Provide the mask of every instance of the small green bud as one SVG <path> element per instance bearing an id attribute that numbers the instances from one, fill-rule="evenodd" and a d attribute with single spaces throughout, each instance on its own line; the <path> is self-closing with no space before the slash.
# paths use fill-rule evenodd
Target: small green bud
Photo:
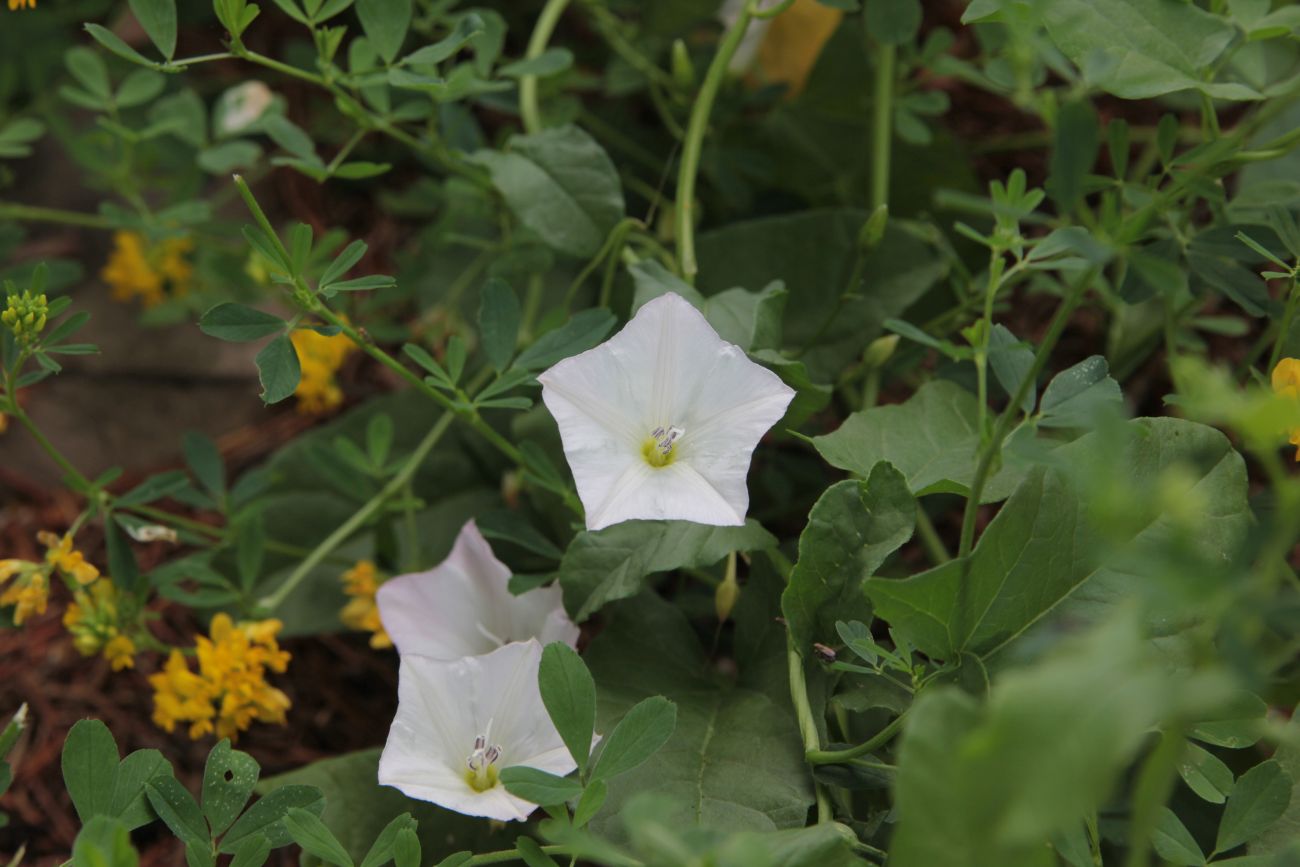
<path id="1" fill-rule="evenodd" d="M 900 336 L 896 334 L 890 334 L 876 339 L 868 345 L 863 357 L 865 365 L 870 369 L 877 369 L 883 366 L 892 356 L 900 340 Z"/>
<path id="2" fill-rule="evenodd" d="M 715 609 L 720 623 L 725 623 L 741 593 L 736 577 L 736 555 L 733 551 L 728 558 L 724 579 L 717 587 L 715 594 Z"/>
<path id="3" fill-rule="evenodd" d="M 696 86 L 696 72 L 683 39 L 678 38 L 673 43 L 671 51 L 671 71 L 674 84 L 683 91 L 693 91 Z"/>
<path id="4" fill-rule="evenodd" d="M 11 330 L 19 344 L 29 344 L 35 342 L 48 321 L 48 303 L 46 295 L 33 293 L 29 290 L 25 290 L 20 294 L 8 294 L 6 309 L 0 315 L 0 320 Z"/>

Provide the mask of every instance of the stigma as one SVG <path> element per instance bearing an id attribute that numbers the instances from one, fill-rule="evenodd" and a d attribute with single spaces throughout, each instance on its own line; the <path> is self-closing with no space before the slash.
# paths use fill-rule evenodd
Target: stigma
<path id="1" fill-rule="evenodd" d="M 465 779 L 474 790 L 480 792 L 486 791 L 496 786 L 500 780 L 496 764 L 502 756 L 501 746 L 488 743 L 488 734 L 482 734 L 475 738 L 473 750 L 466 759 L 467 769 Z M 490 733 L 490 723 L 488 728 Z"/>
<path id="2" fill-rule="evenodd" d="M 662 468 L 672 463 L 676 456 L 676 446 L 678 441 L 685 433 L 684 429 L 674 426 L 659 426 L 654 429 L 642 444 L 642 454 L 647 463 L 656 468 Z"/>

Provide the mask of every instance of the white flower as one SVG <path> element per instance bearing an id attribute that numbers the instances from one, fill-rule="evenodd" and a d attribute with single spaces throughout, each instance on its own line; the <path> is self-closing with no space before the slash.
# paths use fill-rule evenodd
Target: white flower
<path id="1" fill-rule="evenodd" d="M 752 452 L 763 434 L 782 417 L 794 394 L 774 373 L 749 360 L 743 350 L 722 340 L 700 312 L 680 296 L 669 292 L 645 304 L 618 334 L 593 349 L 559 362 L 539 376 L 544 402 L 557 421 L 590 531 L 631 519 L 676 519 L 723 526 L 743 524 L 748 505 L 746 480 Z"/>
<path id="2" fill-rule="evenodd" d="M 261 117 L 274 100 L 274 93 L 261 81 L 251 80 L 225 91 L 218 99 L 215 114 L 215 131 L 218 136 L 228 136 L 246 129 Z"/>
<path id="3" fill-rule="evenodd" d="M 396 576 L 380 586 L 376 596 L 381 622 L 400 654 L 417 654 L 445 660 L 487 653 L 509 642 L 536 638 L 544 644 L 559 640 L 574 647 L 580 632 L 564 612 L 559 584 L 531 590 L 515 597 L 508 589 L 511 570 L 497 559 L 472 520 L 463 526 L 447 559 L 429 571 Z"/>
<path id="4" fill-rule="evenodd" d="M 538 676 L 542 647 L 536 640 L 507 644 L 485 655 L 446 660 L 402 654 L 399 677 L 399 706 L 378 766 L 378 782 L 397 788 L 410 797 L 431 802 L 460 813 L 505 821 L 526 819 L 535 805 L 508 793 L 498 778 L 501 768 L 522 765 L 565 776 L 577 767 L 548 715 L 539 693 Z"/>

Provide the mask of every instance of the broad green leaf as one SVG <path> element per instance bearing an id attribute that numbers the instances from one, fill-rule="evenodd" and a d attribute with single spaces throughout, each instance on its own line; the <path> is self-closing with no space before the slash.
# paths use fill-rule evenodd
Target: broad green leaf
<path id="1" fill-rule="evenodd" d="M 1258 696 L 1243 689 L 1217 716 L 1199 721 L 1188 732 L 1189 736 L 1204 743 L 1234 749 L 1240 749 L 1251 746 L 1259 741 L 1265 730 L 1265 717 L 1268 712 L 1268 705 Z"/>
<path id="2" fill-rule="evenodd" d="M 273 334 L 282 333 L 286 327 L 286 323 L 277 316 L 243 305 L 231 302 L 226 302 L 217 305 L 204 313 L 199 322 L 199 328 L 205 334 L 223 340 L 241 342 L 256 340 Z"/>
<path id="3" fill-rule="evenodd" d="M 62 770 L 64 782 L 78 816 L 84 825 L 94 816 L 110 814 L 119 759 L 116 742 L 106 726 L 99 720 L 87 719 L 78 721 L 69 732 L 62 749 Z"/>
<path id="4" fill-rule="evenodd" d="M 186 463 L 203 489 L 218 499 L 224 495 L 226 486 L 224 464 L 216 444 L 211 438 L 201 433 L 190 431 L 182 437 L 182 448 Z"/>
<path id="5" fill-rule="evenodd" d="M 171 60 L 175 52 L 177 36 L 177 15 L 176 0 L 129 0 L 130 8 L 150 39 L 167 60 Z"/>
<path id="6" fill-rule="evenodd" d="M 851 414 L 835 432 L 813 438 L 812 443 L 828 464 L 866 477 L 879 461 L 888 461 L 904 474 L 913 493 L 918 496 L 933 493 L 967 493 L 975 470 L 979 444 L 977 400 L 970 392 L 947 380 L 934 380 L 924 385 L 903 404 L 876 407 Z M 991 477 L 984 490 L 982 502 L 994 502 L 1007 498 L 1023 477 L 1023 470 L 1006 466 Z"/>
<path id="7" fill-rule="evenodd" d="M 577 780 L 558 776 L 535 768 L 524 766 L 505 767 L 500 774 L 501 781 L 510 793 L 541 806 L 559 805 L 578 797 L 583 793 L 583 786 Z"/>
<path id="8" fill-rule="evenodd" d="M 597 142 L 576 126 L 566 125 L 511 138 L 508 151 L 479 150 L 472 158 L 486 167 L 493 183 L 522 224 L 556 250 L 577 257 L 590 257 L 599 250 L 609 233 L 624 215 L 624 202 L 619 176 L 609 157 Z"/>
<path id="9" fill-rule="evenodd" d="M 1186 827 L 1174 812 L 1167 807 L 1161 807 L 1160 815 L 1153 833 L 1152 846 L 1162 859 L 1174 865 L 1186 865 L 1186 867 L 1199 867 L 1206 863 L 1206 859 L 1198 844 Z"/>
<path id="10" fill-rule="evenodd" d="M 319 815 L 325 806 L 324 799 L 320 790 L 312 786 L 296 785 L 286 785 L 275 789 L 257 801 L 239 817 L 222 838 L 219 852 L 232 854 L 243 840 L 255 835 L 262 835 L 275 847 L 287 845 L 292 839 L 283 820 L 291 809 L 301 808 Z"/>
<path id="11" fill-rule="evenodd" d="M 674 704 L 661 696 L 654 696 L 643 700 L 631 708 L 622 718 L 603 744 L 592 773 L 593 780 L 606 782 L 643 764 L 670 739 L 676 724 L 677 711 Z"/>
<path id="12" fill-rule="evenodd" d="M 404 42 L 410 25 L 412 14 L 412 0 L 356 0 L 355 7 L 363 28 L 371 43 L 386 63 L 392 63 L 399 53 Z"/>
<path id="13" fill-rule="evenodd" d="M 1064 103 L 1057 111 L 1053 146 L 1046 189 L 1056 203 L 1060 213 L 1067 214 L 1072 212 L 1084 195 L 1086 178 L 1095 165 L 1100 148 L 1099 118 L 1088 100 L 1077 100 Z"/>
<path id="14" fill-rule="evenodd" d="M 1183 686 L 1170 680 L 1157 654 L 1144 639 L 1135 618 L 1127 616 L 1101 626 L 1033 666 L 1005 673 L 994 685 L 986 704 L 953 686 L 925 689 L 909 712 L 898 755 L 895 806 L 898 822 L 891 846 L 890 863 L 899 867 L 998 867 L 1055 863 L 1043 842 L 1054 833 L 1067 830 L 1103 802 L 1146 739 L 1149 729 L 1163 719 Z"/>
<path id="15" fill-rule="evenodd" d="M 986 656 L 1000 651 L 1032 627 L 1059 613 L 1092 620 L 1119 600 L 1140 590 L 1156 592 L 1157 586 L 1134 587 L 1131 572 L 1147 568 L 1174 537 L 1187 553 L 1218 565 L 1209 574 L 1226 575 L 1224 559 L 1236 555 L 1252 520 L 1246 499 L 1244 462 L 1221 433 L 1204 426 L 1172 418 L 1138 419 L 1122 426 L 1127 439 L 1119 444 L 1094 432 L 1051 453 L 1061 468 L 1033 470 L 984 531 L 970 559 L 964 580 L 963 562 L 955 560 L 905 580 L 870 578 L 866 587 L 877 613 L 928 655 L 949 660 L 964 650 Z M 1090 514 L 1080 487 L 1122 477 L 1125 490 L 1155 491 L 1164 470 L 1174 467 L 1189 486 L 1183 507 L 1195 529 L 1187 530 L 1179 516 L 1169 513 L 1167 500 L 1125 521 L 1110 513 Z M 1178 612 L 1170 596 L 1162 617 L 1165 632 L 1195 615 L 1194 600 Z M 1109 522 L 1105 532 L 1095 524 L 1098 519 Z"/>
<path id="16" fill-rule="evenodd" d="M 1225 852 L 1255 838 L 1267 830 L 1284 815 L 1291 801 L 1294 781 L 1278 761 L 1268 760 L 1250 769 L 1237 780 L 1221 818 L 1215 845 L 1216 852 Z"/>
<path id="17" fill-rule="evenodd" d="M 314 813 L 298 808 L 292 808 L 286 814 L 283 821 L 291 837 L 304 851 L 338 867 L 352 867 L 353 861 L 336 838 Z"/>
<path id="18" fill-rule="evenodd" d="M 866 343 L 881 335 L 884 320 L 902 315 L 947 273 L 949 260 L 925 240 L 927 234 L 914 224 L 891 218 L 881 242 L 864 256 L 860 268 L 858 234 L 870 217 L 869 211 L 852 209 L 824 209 L 736 222 L 700 235 L 697 246 L 700 270 L 695 285 L 706 298 L 734 287 L 762 287 L 779 279 L 789 293 L 783 323 L 786 344 L 806 350 L 799 357 L 813 382 L 834 382 L 861 354 Z M 861 52 L 860 43 L 854 40 L 854 50 Z"/>
<path id="19" fill-rule="evenodd" d="M 1034 351 L 1015 337 L 1010 330 L 1000 324 L 995 324 L 990 334 L 989 364 L 999 384 L 1009 398 L 1015 395 L 1022 381 L 1029 373 L 1033 365 Z M 1022 411 L 1026 413 L 1032 412 L 1036 403 L 1037 387 L 1032 382 L 1021 404 Z"/>
<path id="20" fill-rule="evenodd" d="M 137 867 L 140 858 L 131 843 L 127 827 L 120 822 L 107 816 L 99 815 L 86 822 L 74 841 L 71 858 L 72 867 Z M 16 865 L 22 858 L 15 858 L 12 863 Z"/>
<path id="21" fill-rule="evenodd" d="M 495 370 L 503 371 L 508 367 L 516 348 L 521 317 L 521 311 L 517 296 L 508 283 L 498 278 L 492 278 L 487 281 L 483 287 L 478 315 L 478 322 L 484 351 Z"/>
<path id="22" fill-rule="evenodd" d="M 1117 382 L 1109 376 L 1109 368 L 1105 357 L 1097 355 L 1089 357 L 1056 375 L 1044 390 L 1040 410 L 1039 426 L 1047 428 L 1088 428 L 1094 426 L 1108 412 L 1115 414 L 1123 410 L 1123 395 Z"/>
<path id="23" fill-rule="evenodd" d="M 911 537 L 915 522 L 916 504 L 902 475 L 893 466 L 883 462 L 875 466 L 866 482 L 842 481 L 828 488 L 814 505 L 799 540 L 798 557 L 782 599 L 782 609 L 796 648 L 803 655 L 810 653 L 814 642 L 835 644 L 835 621 L 849 619 L 870 621 L 872 611 L 862 585 L 888 557 Z"/>
<path id="24" fill-rule="evenodd" d="M 541 370 L 563 359 L 587 350 L 599 344 L 615 325 L 614 315 L 604 308 L 591 308 L 577 313 L 565 324 L 543 335 L 521 352 L 514 365 L 523 370 Z"/>
<path id="25" fill-rule="evenodd" d="M 741 527 L 715 527 L 681 521 L 629 521 L 594 532 L 580 532 L 570 544 L 559 566 L 558 579 L 564 591 L 565 604 L 577 621 L 583 621 L 611 601 L 635 595 L 643 589 L 646 577 L 654 573 L 681 568 L 708 567 L 731 552 L 760 550 L 775 545 L 775 539 L 751 518 Z"/>
<path id="26" fill-rule="evenodd" d="M 1096 85 L 1124 99 L 1144 99 L 1195 88 L 1213 98 L 1240 100 L 1258 99 L 1259 94 L 1243 84 L 1213 82 L 1205 74 L 1234 39 L 1236 29 L 1225 19 L 1178 0 L 1052 0 L 1035 7 L 1054 42 Z"/>
<path id="27" fill-rule="evenodd" d="M 641 700 L 662 695 L 677 705 L 677 725 L 667 744 L 636 769 L 609 780 L 606 804 L 591 825 L 598 834 L 622 838 L 625 834 L 619 814 L 637 792 L 652 791 L 672 800 L 671 817 L 680 829 L 703 827 L 712 831 L 769 830 L 803 827 L 812 798 L 811 782 L 803 756 L 803 748 L 790 706 L 773 702 L 762 693 L 713 680 L 705 652 L 689 622 L 679 609 L 650 593 L 609 607 L 604 630 L 587 649 L 586 658 L 598 686 L 598 728 L 608 733 Z"/>
<path id="28" fill-rule="evenodd" d="M 263 779 L 257 789 L 267 797 L 288 786 L 297 787 L 306 784 L 324 793 L 324 810 L 319 816 L 355 861 L 365 860 L 366 867 L 378 867 L 367 856 L 373 844 L 382 851 L 378 838 L 391 834 L 390 847 L 394 846 L 400 828 L 389 830 L 397 817 L 408 816 L 402 827 L 419 823 L 416 831 L 427 858 L 423 863 L 430 864 L 451 853 L 469 849 L 481 852 L 508 848 L 520 826 L 512 824 L 510 829 L 494 828 L 481 819 L 461 815 L 425 802 L 409 799 L 397 790 L 377 783 L 377 769 L 380 752 L 377 748 L 324 759 L 285 774 Z"/>
<path id="29" fill-rule="evenodd" d="M 199 806 L 186 788 L 172 775 L 158 775 L 146 783 L 146 793 L 150 803 L 157 814 L 172 832 L 188 846 L 205 849 L 211 847 L 209 830 Z"/>
<path id="30" fill-rule="evenodd" d="M 1252 853 L 1267 854 L 1281 853 L 1292 847 L 1295 841 L 1300 838 L 1300 713 L 1293 712 L 1290 721 L 1287 725 L 1280 745 L 1273 758 L 1290 777 L 1293 784 L 1288 805 L 1282 816 L 1267 829 L 1250 841 L 1249 849 Z"/>
<path id="31" fill-rule="evenodd" d="M 552 642 L 544 648 L 540 665 L 538 679 L 542 700 L 552 721 L 578 767 L 580 773 L 584 773 L 591 751 L 596 709 L 595 686 L 589 671 L 575 650 L 560 642 Z"/>
<path id="32" fill-rule="evenodd" d="M 298 386 L 301 375 L 300 363 L 295 349 L 288 335 L 280 334 L 263 348 L 255 358 L 262 387 L 261 398 L 266 405 L 274 404 L 292 395 Z"/>
<path id="33" fill-rule="evenodd" d="M 1212 803 L 1223 804 L 1231 792 L 1235 782 L 1234 774 L 1217 756 L 1193 743 L 1188 742 L 1178 768 L 1180 775 L 1186 784 L 1201 798 Z"/>
<path id="34" fill-rule="evenodd" d="M 233 749 L 228 739 L 223 739 L 212 748 L 207 758 L 202 785 L 202 808 L 213 835 L 217 836 L 226 831 L 242 811 L 256 784 L 260 770 L 258 763 L 248 754 Z"/>

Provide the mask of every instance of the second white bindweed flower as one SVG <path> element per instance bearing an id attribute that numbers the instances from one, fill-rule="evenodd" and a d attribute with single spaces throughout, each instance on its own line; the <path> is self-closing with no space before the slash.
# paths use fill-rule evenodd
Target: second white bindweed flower
<path id="1" fill-rule="evenodd" d="M 631 519 L 676 519 L 723 526 L 743 524 L 749 502 L 746 480 L 752 452 L 765 432 L 782 417 L 795 393 L 777 375 L 750 360 L 742 349 L 722 340 L 699 311 L 679 295 L 668 293 L 645 304 L 619 333 L 594 349 L 561 361 L 539 376 L 544 402 L 556 420 L 591 531 Z"/>

